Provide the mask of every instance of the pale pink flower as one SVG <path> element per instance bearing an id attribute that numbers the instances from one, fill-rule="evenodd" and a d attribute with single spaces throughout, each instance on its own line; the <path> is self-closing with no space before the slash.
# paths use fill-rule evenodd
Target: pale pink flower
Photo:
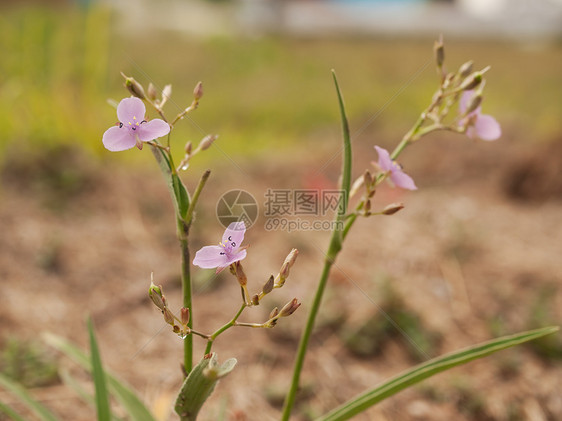
<path id="1" fill-rule="evenodd" d="M 218 245 L 212 246 L 206 246 L 197 251 L 194 259 L 193 264 L 202 268 L 217 268 L 218 271 L 232 264 L 245 258 L 247 253 L 245 249 L 240 247 L 243 240 L 246 229 L 244 221 L 231 223 L 225 231 L 222 237 L 222 241 Z"/>
<path id="2" fill-rule="evenodd" d="M 398 187 L 410 190 L 416 190 L 417 188 L 413 180 L 410 176 L 403 172 L 401 166 L 390 158 L 389 152 L 383 148 L 376 146 L 374 146 L 378 154 L 379 158 L 377 163 L 383 172 L 388 173 L 388 176 L 393 184 Z"/>
<path id="3" fill-rule="evenodd" d="M 148 121 L 145 120 L 145 114 L 146 110 L 143 101 L 135 97 L 129 97 L 121 100 L 117 108 L 117 113 L 119 124 L 108 129 L 103 135 L 103 143 L 106 148 L 111 151 L 121 151 L 129 149 L 135 146 L 142 149 L 143 142 L 147 142 L 166 135 L 170 132 L 170 126 L 164 121 L 160 119 L 155 119 Z"/>
<path id="4" fill-rule="evenodd" d="M 480 106 L 466 116 L 469 121 L 466 133 L 468 137 L 473 138 L 477 137 L 483 140 L 490 141 L 498 139 L 501 135 L 501 127 L 494 117 L 481 113 L 481 106 Z M 465 113 L 472 97 L 473 97 L 473 91 L 464 91 L 459 102 L 459 110 L 461 115 Z"/>

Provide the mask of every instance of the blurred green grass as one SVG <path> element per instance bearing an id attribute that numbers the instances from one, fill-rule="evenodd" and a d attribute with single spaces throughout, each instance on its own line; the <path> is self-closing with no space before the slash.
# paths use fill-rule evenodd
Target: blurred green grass
<path id="1" fill-rule="evenodd" d="M 336 130 L 339 125 L 330 71 L 336 69 L 346 100 L 353 133 L 390 102 L 384 111 L 369 127 L 363 136 L 376 131 L 399 137 L 409 126 L 428 101 L 436 83 L 430 39 L 402 40 L 356 38 L 311 40 L 290 38 L 241 39 L 237 38 L 193 39 L 177 34 L 147 30 L 124 34 L 117 14 L 98 6 L 87 9 L 27 7 L 4 9 L 0 16 L 0 38 L 3 55 L 0 64 L 0 152 L 14 144 L 34 147 L 64 143 L 80 145 L 97 154 L 102 153 L 101 136 L 104 130 L 116 121 L 115 110 L 106 104 L 108 97 L 117 100 L 127 95 L 119 71 L 133 76 L 146 86 L 150 81 L 161 87 L 167 83 L 173 83 L 173 101 L 166 106 L 169 117 L 190 103 L 193 86 L 200 80 L 204 81 L 205 95 L 199 110 L 192 114 L 192 123 L 177 125 L 173 140 L 183 145 L 188 139 L 196 142 L 207 133 L 220 133 L 220 148 L 228 154 L 259 154 L 266 150 L 283 150 L 322 141 L 327 130 Z M 502 123 L 506 136 L 527 142 L 543 142 L 560 135 L 560 93 L 562 89 L 562 50 L 561 45 L 526 45 L 503 42 L 464 42 L 446 39 L 446 64 L 454 69 L 471 57 L 478 68 L 491 64 L 484 112 L 494 114 Z M 118 159 L 132 159 L 122 155 Z"/>

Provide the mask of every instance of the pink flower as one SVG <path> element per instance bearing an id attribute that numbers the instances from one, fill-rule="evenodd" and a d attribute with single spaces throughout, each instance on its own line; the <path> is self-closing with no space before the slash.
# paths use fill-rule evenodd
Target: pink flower
<path id="1" fill-rule="evenodd" d="M 374 145 L 379 157 L 377 164 L 381 168 L 383 172 L 388 173 L 391 181 L 395 186 L 410 190 L 416 190 L 417 188 L 412 178 L 402 171 L 401 166 L 391 159 L 388 151 L 383 148 Z"/>
<path id="2" fill-rule="evenodd" d="M 144 103 L 139 98 L 133 97 L 129 97 L 121 100 L 117 108 L 117 114 L 119 121 L 119 125 L 109 128 L 103 135 L 103 143 L 106 148 L 111 151 L 121 151 L 129 149 L 136 145 L 141 150 L 143 142 L 147 142 L 163 136 L 170 132 L 170 126 L 164 121 L 160 119 L 154 119 L 147 122 L 145 118 L 146 109 Z"/>
<path id="3" fill-rule="evenodd" d="M 232 264 L 245 258 L 247 253 L 245 249 L 239 247 L 243 240 L 246 229 L 244 222 L 234 222 L 230 224 L 223 234 L 222 239 L 218 246 L 206 246 L 198 250 L 192 263 L 202 268 L 217 268 L 218 271 Z"/>
<path id="4" fill-rule="evenodd" d="M 498 122 L 490 115 L 481 114 L 481 108 L 480 106 L 466 116 L 470 120 L 466 133 L 468 137 L 473 138 L 477 137 L 483 140 L 490 141 L 498 139 L 501 135 L 501 128 Z M 459 108 L 461 115 L 465 113 L 472 97 L 473 97 L 473 91 L 465 91 L 462 95 L 459 102 Z"/>

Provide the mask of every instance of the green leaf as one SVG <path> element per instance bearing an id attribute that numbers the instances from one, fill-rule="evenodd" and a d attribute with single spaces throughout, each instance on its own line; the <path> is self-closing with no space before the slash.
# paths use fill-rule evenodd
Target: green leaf
<path id="1" fill-rule="evenodd" d="M 136 421 L 156 421 L 150 412 L 131 388 L 124 383 L 116 379 L 110 372 L 105 372 L 106 375 L 110 393 L 115 397 L 126 410 L 129 415 Z M 74 345 L 59 336 L 49 333 L 43 333 L 43 338 L 46 343 L 66 355 L 88 371 L 92 369 L 90 361 L 86 354 Z"/>
<path id="2" fill-rule="evenodd" d="M 48 409 L 31 397 L 27 390 L 20 385 L 4 375 L 0 374 L 0 385 L 17 397 L 20 400 L 42 420 L 49 421 L 57 421 L 57 419 Z M 2 410 L 7 409 L 5 408 L 3 407 Z"/>
<path id="3" fill-rule="evenodd" d="M 0 402 L 0 413 L 4 413 L 10 417 L 13 421 L 27 421 L 22 417 L 9 406 Z"/>
<path id="4" fill-rule="evenodd" d="M 195 421 L 202 406 L 211 394 L 219 380 L 231 372 L 237 363 L 236 359 L 232 358 L 228 360 L 220 366 L 218 365 L 216 353 L 211 353 L 210 355 L 203 358 L 192 370 L 184 382 L 176 400 L 175 409 L 182 421 Z"/>
<path id="5" fill-rule="evenodd" d="M 473 360 L 481 358 L 501 350 L 521 344 L 558 331 L 559 327 L 553 326 L 524 332 L 513 335 L 501 337 L 487 342 L 469 347 L 428 361 L 392 378 L 381 385 L 354 398 L 321 417 L 316 421 L 341 421 L 346 420 L 387 398 L 416 383 L 441 372 L 466 363 Z"/>
<path id="6" fill-rule="evenodd" d="M 70 374 L 68 370 L 63 369 L 59 369 L 59 375 L 64 384 L 68 387 L 74 390 L 79 396 L 82 400 L 92 407 L 95 407 L 96 402 L 95 401 L 94 396 L 87 392 L 77 380 Z M 117 421 L 121 421 L 121 418 L 117 417 L 112 413 L 111 419 Z"/>
<path id="7" fill-rule="evenodd" d="M 90 343 L 92 372 L 95 388 L 96 407 L 98 420 L 103 421 L 111 419 L 111 414 L 105 376 L 95 334 L 92 320 L 89 317 L 88 322 L 88 327 Z"/>
<path id="8" fill-rule="evenodd" d="M 333 77 L 337 94 L 341 120 L 342 124 L 343 139 L 344 155 L 342 165 L 342 176 L 341 187 L 344 192 L 344 208 L 340 214 L 342 218 L 346 215 L 351 184 L 352 159 L 350 134 L 348 120 L 346 114 L 344 101 L 337 79 L 334 69 L 332 71 Z"/>

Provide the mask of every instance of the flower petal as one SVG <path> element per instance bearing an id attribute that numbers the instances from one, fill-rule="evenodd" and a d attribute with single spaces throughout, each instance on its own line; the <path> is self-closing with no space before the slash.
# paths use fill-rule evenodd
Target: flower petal
<path id="1" fill-rule="evenodd" d="M 246 257 L 247 251 L 244 249 L 236 253 L 231 254 L 230 258 L 225 261 L 221 266 L 225 265 L 224 266 L 224 267 L 228 266 L 233 263 L 243 259 Z"/>
<path id="2" fill-rule="evenodd" d="M 139 98 L 133 97 L 125 98 L 121 100 L 117 108 L 117 115 L 120 122 L 125 124 L 133 121 L 133 117 L 136 117 L 136 120 L 140 123 L 144 118 L 146 110 L 144 103 Z"/>
<path id="3" fill-rule="evenodd" d="M 121 151 L 129 149 L 135 146 L 136 142 L 133 136 L 131 136 L 129 132 L 126 128 L 122 127 L 114 126 L 105 131 L 102 140 L 104 145 L 108 150 L 113 151 Z"/>
<path id="4" fill-rule="evenodd" d="M 227 262 L 228 258 L 227 258 L 226 254 L 220 254 L 224 252 L 224 248 L 219 246 L 206 246 L 197 251 L 194 259 L 193 264 L 202 268 L 206 268 L 206 269 L 219 267 L 223 267 L 228 266 Z"/>
<path id="5" fill-rule="evenodd" d="M 234 251 L 240 246 L 243 241 L 246 229 L 244 221 L 239 222 L 235 222 L 231 223 L 225 231 L 222 238 L 222 243 L 225 244 L 230 243 Z"/>
<path id="6" fill-rule="evenodd" d="M 390 171 L 393 169 L 393 163 L 390 157 L 389 153 L 386 149 L 376 146 L 374 146 L 377 152 L 379 157 L 378 162 L 379 167 L 385 172 Z"/>
<path id="7" fill-rule="evenodd" d="M 390 179 L 394 185 L 401 188 L 411 190 L 416 190 L 417 188 L 412 178 L 401 170 L 396 170 L 390 173 Z"/>
<path id="8" fill-rule="evenodd" d="M 141 141 L 146 142 L 166 135 L 170 132 L 170 128 L 169 124 L 164 121 L 160 119 L 154 119 L 150 121 L 142 124 L 141 123 L 140 128 L 137 132 L 138 137 Z"/>
<path id="9" fill-rule="evenodd" d="M 474 128 L 478 137 L 482 139 L 482 140 L 491 141 L 498 139 L 501 135 L 501 128 L 498 122 L 491 115 L 480 114 L 476 120 Z"/>

